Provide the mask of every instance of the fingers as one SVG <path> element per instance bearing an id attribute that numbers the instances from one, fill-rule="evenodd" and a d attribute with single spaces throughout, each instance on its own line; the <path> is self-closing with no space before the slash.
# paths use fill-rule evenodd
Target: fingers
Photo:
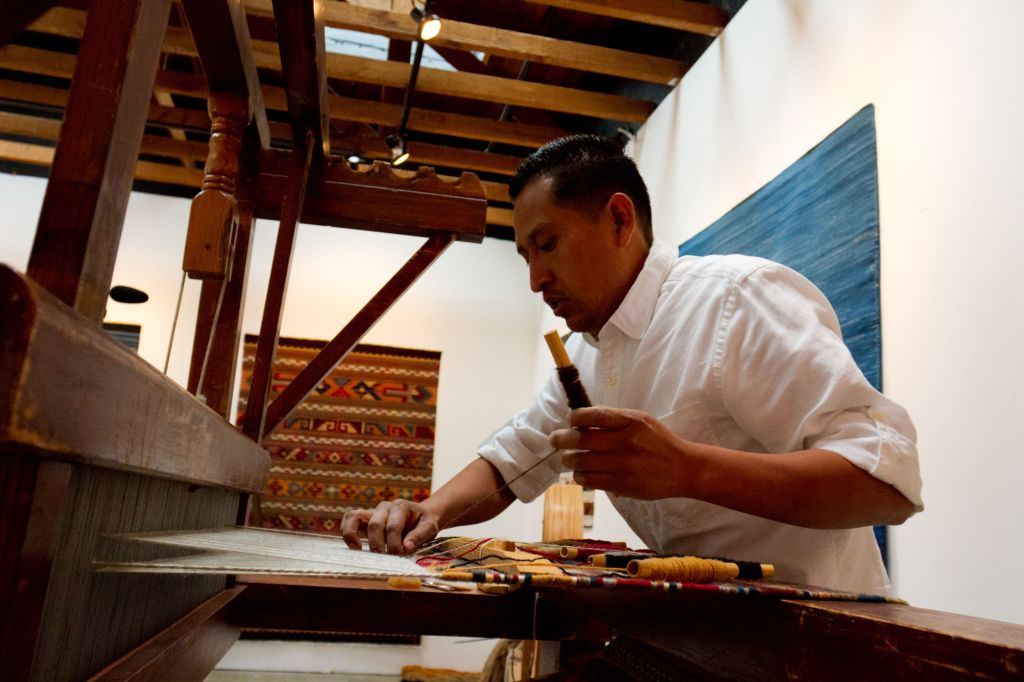
<path id="1" fill-rule="evenodd" d="M 562 463 L 565 468 L 580 472 L 614 472 L 622 468 L 624 457 L 617 454 L 603 453 L 596 453 L 589 451 L 571 451 L 562 455 Z"/>
<path id="2" fill-rule="evenodd" d="M 438 531 L 437 523 L 431 520 L 427 515 L 421 515 L 419 522 L 405 537 L 403 544 L 403 553 L 409 553 L 413 551 L 418 547 L 435 536 Z"/>
<path id="3" fill-rule="evenodd" d="M 644 415 L 640 411 L 602 406 L 575 409 L 571 412 L 569 422 L 574 428 L 615 429 L 624 428 L 634 423 Z"/>
<path id="4" fill-rule="evenodd" d="M 362 543 L 361 539 L 364 534 L 364 529 L 372 513 L 370 510 L 353 510 L 346 512 L 342 520 L 342 537 L 350 549 L 358 550 L 362 550 Z"/>

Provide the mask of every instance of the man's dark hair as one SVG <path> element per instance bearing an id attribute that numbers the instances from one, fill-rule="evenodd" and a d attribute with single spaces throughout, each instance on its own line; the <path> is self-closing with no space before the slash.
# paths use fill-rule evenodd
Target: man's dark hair
<path id="1" fill-rule="evenodd" d="M 566 204 L 595 215 L 604 208 L 613 193 L 620 192 L 632 199 L 643 236 L 649 245 L 653 242 L 650 200 L 646 186 L 633 160 L 625 155 L 620 145 L 612 139 L 595 135 L 574 135 L 552 140 L 524 159 L 509 184 L 509 192 L 513 202 L 528 184 L 544 178 L 552 178 L 552 197 L 558 204 Z"/>

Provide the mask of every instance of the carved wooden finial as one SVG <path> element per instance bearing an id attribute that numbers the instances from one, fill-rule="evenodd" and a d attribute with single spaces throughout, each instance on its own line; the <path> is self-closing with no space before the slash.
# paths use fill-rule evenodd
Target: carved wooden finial
<path id="1" fill-rule="evenodd" d="M 198 279 L 219 279 L 227 276 L 233 243 L 238 221 L 237 201 L 235 197 L 243 132 L 250 118 L 247 97 L 235 94 L 211 93 L 209 99 L 209 111 L 211 119 L 211 134 L 202 190 L 192 201 L 183 267 L 190 277 Z"/>

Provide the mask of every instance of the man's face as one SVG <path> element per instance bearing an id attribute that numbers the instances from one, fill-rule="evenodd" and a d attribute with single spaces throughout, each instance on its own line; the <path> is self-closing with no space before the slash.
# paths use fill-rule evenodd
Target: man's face
<path id="1" fill-rule="evenodd" d="M 605 210 L 595 217 L 568 206 L 555 204 L 551 199 L 551 178 L 542 178 L 527 185 L 517 198 L 513 213 L 517 250 L 528 263 L 531 289 L 541 294 L 556 316 L 564 318 L 570 329 L 597 334 L 619 304 L 614 287 L 617 260 L 621 255 L 615 244 L 615 227 Z"/>

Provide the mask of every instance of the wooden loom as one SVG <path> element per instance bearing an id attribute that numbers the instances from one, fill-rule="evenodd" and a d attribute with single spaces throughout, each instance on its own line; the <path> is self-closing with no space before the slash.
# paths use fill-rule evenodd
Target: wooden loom
<path id="1" fill-rule="evenodd" d="M 379 583 L 273 576 L 234 582 L 211 576 L 183 579 L 97 574 L 90 563 L 101 552 L 112 559 L 147 560 L 160 554 L 110 546 L 106 534 L 232 525 L 244 511 L 246 498 L 261 489 L 269 462 L 258 442 L 454 239 L 481 241 L 486 203 L 472 176 L 453 186 L 426 174 L 403 179 L 382 168 L 358 175 L 330 155 L 323 63 L 323 26 L 313 2 L 275 1 L 294 146 L 291 152 L 267 150 L 267 122 L 239 0 L 183 0 L 209 89 L 212 134 L 204 190 L 195 201 L 184 268 L 204 281 L 187 393 L 99 331 L 171 0 L 92 0 L 27 275 L 0 268 L 0 519 L 0 659 L 5 679 L 202 679 L 245 627 L 308 628 L 402 634 L 466 635 L 559 640 L 614 640 L 585 679 L 626 679 L 643 666 L 706 678 L 897 678 L 918 675 L 1011 677 L 1024 668 L 1024 628 L 897 605 L 740 600 L 707 595 L 614 593 L 517 591 L 505 597 L 468 593 L 394 591 Z M 254 385 L 242 435 L 226 421 L 253 218 L 280 217 L 281 223 L 257 356 L 264 373 L 273 357 L 295 229 L 301 220 L 425 236 L 428 241 L 276 402 L 265 406 L 266 376 Z M 16 1 L 0 21 L 6 39 L 52 3 Z"/>

